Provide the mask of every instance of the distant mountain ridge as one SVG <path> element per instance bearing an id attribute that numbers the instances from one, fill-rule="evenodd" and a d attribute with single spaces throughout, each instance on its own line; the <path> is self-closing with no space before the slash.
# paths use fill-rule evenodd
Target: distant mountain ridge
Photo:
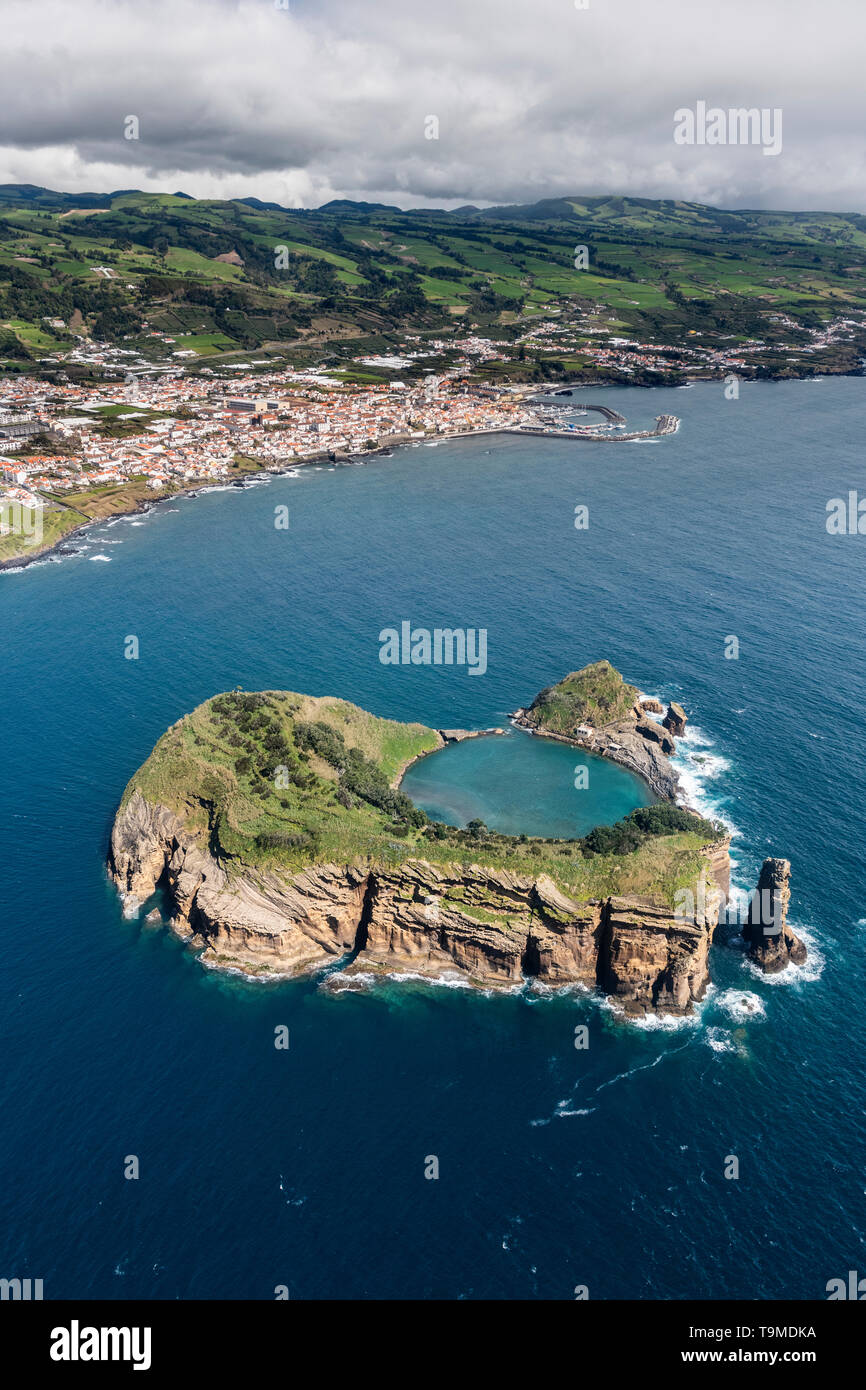
<path id="1" fill-rule="evenodd" d="M 646 198 L 628 195 L 576 195 L 551 197 L 524 204 L 497 204 L 483 209 L 469 203 L 453 209 L 431 207 L 402 209 L 396 205 L 343 198 L 333 199 L 314 208 L 290 208 L 277 202 L 248 196 L 229 199 L 196 199 L 183 191 L 167 194 L 128 188 L 100 194 L 92 191 L 62 192 L 34 184 L 0 184 L 0 206 L 21 203 L 49 208 L 111 207 L 116 198 L 164 199 L 169 197 L 224 208 L 235 204 L 293 215 L 311 214 L 362 215 L 379 212 L 412 217 L 440 216 L 453 220 L 474 219 L 486 221 L 539 221 L 624 220 L 647 213 L 690 223 L 717 222 L 720 218 L 746 227 L 771 226 L 791 220 L 807 224 L 833 220 L 866 227 L 865 213 L 758 209 L 732 209 L 683 200 Z"/>
<path id="2" fill-rule="evenodd" d="M 403 210 L 380 203 L 335 199 L 316 209 L 290 209 L 256 198 L 217 200 L 133 190 L 66 193 L 30 184 L 0 184 L 0 364 L 14 370 L 69 343 L 71 331 L 153 353 L 155 332 L 176 340 L 178 351 L 218 360 L 251 351 L 283 353 L 288 344 L 297 363 L 392 354 L 407 333 L 447 338 L 469 331 L 500 342 L 531 341 L 509 366 L 486 366 L 491 379 L 658 381 L 664 366 L 628 367 L 628 379 L 580 353 L 581 345 L 628 338 L 660 345 L 664 354 L 698 337 L 706 348 L 758 341 L 768 345 L 772 358 L 760 368 L 774 375 L 801 374 L 789 350 L 809 346 L 815 334 L 840 317 L 866 313 L 866 218 L 860 214 L 719 209 L 692 202 L 603 195 L 546 198 L 528 205 Z M 859 370 L 860 338 L 822 358 L 822 370 Z M 553 315 L 575 331 L 533 341 L 532 327 Z M 374 361 L 368 379 L 383 379 Z"/>

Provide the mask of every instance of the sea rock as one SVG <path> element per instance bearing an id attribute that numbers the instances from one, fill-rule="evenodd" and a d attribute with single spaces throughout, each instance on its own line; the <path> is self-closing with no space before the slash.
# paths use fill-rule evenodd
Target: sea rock
<path id="1" fill-rule="evenodd" d="M 670 702 L 662 723 L 667 730 L 676 737 L 680 737 L 684 735 L 688 717 L 681 705 L 675 702 Z"/>
<path id="2" fill-rule="evenodd" d="M 647 697 L 640 700 L 637 710 L 638 714 L 659 713 L 664 713 L 664 707 L 662 703 L 656 699 L 651 697 Z"/>
<path id="3" fill-rule="evenodd" d="M 807 958 L 807 948 L 787 924 L 787 914 L 790 897 L 790 862 L 784 859 L 766 858 L 763 863 L 756 888 L 750 900 L 747 919 L 741 931 L 749 946 L 749 956 L 766 973 L 777 973 L 791 963 L 803 965 Z"/>
<path id="4" fill-rule="evenodd" d="M 674 740 L 664 728 L 654 721 L 647 718 L 643 718 L 635 724 L 635 730 L 643 737 L 659 745 L 664 753 L 671 755 L 677 750 Z"/>

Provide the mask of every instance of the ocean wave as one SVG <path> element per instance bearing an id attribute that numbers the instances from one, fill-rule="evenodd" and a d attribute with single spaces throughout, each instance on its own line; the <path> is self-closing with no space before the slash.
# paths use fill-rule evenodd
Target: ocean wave
<path id="1" fill-rule="evenodd" d="M 11 566 L 0 571 L 0 575 L 7 574 L 18 574 L 51 564 L 59 564 L 63 558 L 73 557 L 81 552 L 75 550 L 64 551 L 62 555 L 48 554 L 39 559 L 31 560 L 20 565 Z"/>
<path id="2" fill-rule="evenodd" d="M 708 1027 L 705 1037 L 706 1044 L 714 1051 L 720 1053 L 735 1053 L 739 1050 L 732 1036 L 728 1030 L 717 1026 Z"/>
<path id="3" fill-rule="evenodd" d="M 692 1014 L 682 1015 L 659 1014 L 650 1012 L 638 1016 L 627 1014 L 615 1000 L 609 998 L 600 1000 L 600 1007 L 609 1011 L 616 1017 L 618 1023 L 623 1023 L 640 1031 L 673 1033 L 696 1028 L 701 1022 L 701 1012 L 707 997 L 694 1007 Z"/>
<path id="4" fill-rule="evenodd" d="M 384 972 L 360 970 L 351 974 L 339 971 L 329 974 L 322 984 L 332 991 L 381 988 L 391 983 L 415 983 L 430 987 L 468 990 L 482 997 L 492 998 L 504 994 L 517 995 L 524 987 L 523 982 L 510 987 L 479 988 L 468 979 L 453 972 L 446 971 L 436 976 L 415 971 L 392 971 Z"/>
<path id="5" fill-rule="evenodd" d="M 198 955 L 198 963 L 206 970 L 218 977 L 232 978 L 253 986 L 283 984 L 298 978 L 292 971 L 279 972 L 272 969 L 258 974 L 252 974 L 239 966 L 229 965 L 219 962 L 215 962 Z"/>
<path id="6" fill-rule="evenodd" d="M 99 561 L 109 563 L 111 562 L 111 557 L 104 555 L 99 554 L 86 557 L 91 561 Z"/>
<path id="7" fill-rule="evenodd" d="M 761 997 L 753 992 L 734 989 L 728 989 L 714 996 L 713 1003 L 733 1021 L 739 1023 L 766 1018 L 766 1006 Z"/>
<path id="8" fill-rule="evenodd" d="M 243 490 L 243 487 L 236 487 L 234 483 L 224 485 L 203 486 L 195 489 L 192 495 L 199 496 L 214 493 L 239 492 Z"/>
<path id="9" fill-rule="evenodd" d="M 532 978 L 525 982 L 526 1000 L 527 1004 L 535 1004 L 545 1002 L 546 1000 L 560 998 L 575 994 L 587 996 L 593 993 L 592 988 L 581 981 L 572 981 L 564 984 L 554 985 L 549 984 L 536 978 Z"/>
<path id="10" fill-rule="evenodd" d="M 770 986 L 792 986 L 799 987 L 816 982 L 821 976 L 827 960 L 820 948 L 816 934 L 809 928 L 793 922 L 789 922 L 790 927 L 806 946 L 808 954 L 806 962 L 801 967 L 790 962 L 784 969 L 774 974 L 765 974 L 757 964 L 746 957 L 742 965 L 753 977 Z"/>
<path id="11" fill-rule="evenodd" d="M 670 760 L 679 776 L 683 796 L 688 805 L 692 806 L 707 818 L 721 820 L 733 839 L 742 833 L 726 812 L 728 798 L 714 785 L 731 770 L 730 759 L 713 750 L 716 744 L 700 727 L 689 725 L 678 742 L 676 754 Z"/>
<path id="12" fill-rule="evenodd" d="M 709 735 L 699 726 L 695 724 L 689 723 L 686 728 L 685 733 L 681 736 L 681 740 L 690 745 L 694 745 L 700 747 L 711 747 L 714 743 L 714 739 Z"/>
<path id="13" fill-rule="evenodd" d="M 691 1040 L 687 1039 L 677 1047 L 662 1049 L 652 1061 L 635 1066 L 618 1073 L 597 1085 L 587 1099 L 592 1100 L 609 1087 L 660 1065 L 668 1058 L 675 1055 L 686 1047 L 691 1046 Z M 575 1098 L 574 1094 L 582 1083 L 578 1082 L 573 1089 L 572 1096 L 558 1102 L 551 1118 L 577 1116 L 588 1114 L 599 1107 L 587 1105 L 581 1108 L 572 1108 Z M 677 1019 L 677 1023 L 687 1022 L 693 1026 L 698 1021 L 696 1016 L 691 1016 L 686 1020 Z M 549 1120 L 538 1119 L 529 1122 L 533 1126 L 549 1123 Z"/>

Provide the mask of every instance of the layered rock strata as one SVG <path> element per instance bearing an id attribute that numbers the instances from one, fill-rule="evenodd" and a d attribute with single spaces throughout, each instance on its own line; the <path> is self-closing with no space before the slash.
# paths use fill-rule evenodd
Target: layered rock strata
<path id="1" fill-rule="evenodd" d="M 572 901 L 545 875 L 533 878 L 483 866 L 435 866 L 423 860 L 409 860 L 398 867 L 316 865 L 293 876 L 222 863 L 210 853 L 204 833 L 189 830 L 182 819 L 163 806 L 149 803 L 137 789 L 116 817 L 108 867 L 131 913 L 161 887 L 171 906 L 173 930 L 202 950 L 205 963 L 250 973 L 299 974 L 345 958 L 340 979 L 371 972 L 456 976 L 481 987 L 513 987 L 532 977 L 554 987 L 574 983 L 609 994 L 629 1013 L 687 1013 L 704 994 L 708 981 L 707 957 L 724 892 L 728 845 L 720 841 L 705 852 L 707 889 L 694 920 L 686 920 L 644 898 L 613 897 L 587 902 Z"/>

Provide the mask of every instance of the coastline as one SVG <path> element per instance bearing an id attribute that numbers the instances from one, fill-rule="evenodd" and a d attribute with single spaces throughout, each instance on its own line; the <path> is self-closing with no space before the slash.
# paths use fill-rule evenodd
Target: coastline
<path id="1" fill-rule="evenodd" d="M 536 737 L 546 738 L 573 746 L 593 755 L 618 764 L 639 778 L 653 795 L 659 800 L 700 814 L 681 799 L 679 776 L 666 755 L 661 749 L 634 734 L 627 724 L 612 725 L 581 738 L 574 737 L 532 725 L 527 719 L 523 708 L 510 715 L 512 726 Z"/>
<path id="2" fill-rule="evenodd" d="M 134 505 L 100 517 L 89 518 L 67 532 L 49 545 L 28 553 L 0 561 L 0 571 L 16 571 L 63 551 L 65 546 L 92 527 L 130 517 L 147 515 L 165 502 L 194 497 L 217 488 L 236 487 L 240 490 L 246 488 L 251 480 L 266 474 L 272 477 L 287 476 L 297 468 L 311 464 L 320 466 L 328 462 L 336 464 L 392 451 L 384 449 L 335 459 L 328 453 L 304 458 L 280 468 L 262 467 L 254 471 L 249 470 L 237 478 L 206 480 L 149 498 L 140 500 Z"/>
<path id="3" fill-rule="evenodd" d="M 110 521 L 148 514 L 162 503 L 174 499 L 192 497 L 219 487 L 247 485 L 248 480 L 262 476 L 285 477 L 306 466 L 361 466 L 367 459 L 391 457 L 396 448 L 444 443 L 496 435 L 556 438 L 566 438 L 589 443 L 624 443 L 659 439 L 678 432 L 680 421 L 675 417 L 656 417 L 675 421 L 673 428 L 605 435 L 580 434 L 575 431 L 499 425 L 444 433 L 417 439 L 405 436 L 396 436 L 373 449 L 351 452 L 327 450 L 297 458 L 280 466 L 264 464 L 235 478 L 205 480 L 144 500 L 105 516 L 90 518 L 75 526 L 49 545 L 0 560 L 0 572 L 18 572 L 38 562 L 75 554 L 74 542 L 91 527 Z M 510 383 L 512 392 L 550 398 L 587 389 L 621 390 L 639 386 L 645 389 L 688 389 L 695 384 L 724 379 L 711 374 L 695 375 L 689 382 L 655 383 L 600 380 L 574 382 Z M 815 381 L 827 376 L 861 377 L 866 375 L 866 364 L 843 372 L 823 369 L 781 377 L 743 378 L 751 384 Z"/>
<path id="4" fill-rule="evenodd" d="M 600 435 L 582 434 L 575 431 L 538 428 L 530 426 L 484 426 L 471 430 L 448 432 L 417 439 L 400 435 L 372 449 L 355 452 L 328 450 L 298 458 L 284 465 L 274 466 L 263 464 L 258 469 L 245 471 L 237 478 L 209 479 L 138 501 L 133 505 L 104 516 L 88 518 L 65 533 L 49 545 L 0 560 L 0 572 L 22 570 L 35 563 L 66 553 L 65 548 L 92 526 L 129 517 L 146 515 L 165 501 L 195 496 L 218 487 L 246 486 L 249 480 L 266 474 L 273 477 L 288 476 L 298 468 L 312 465 L 359 466 L 369 459 L 392 456 L 394 449 L 411 445 L 436 445 L 446 442 L 504 434 L 516 436 L 562 438 L 599 443 L 624 443 L 647 438 L 653 439 L 677 432 L 680 421 L 675 417 L 658 417 L 656 430 L 616 435 Z M 673 428 L 658 428 L 658 420 L 675 420 Z M 537 393 L 537 388 L 522 383 L 517 389 Z M 557 391 L 569 391 L 566 383 Z M 590 407 L 606 412 L 604 407 Z"/>

